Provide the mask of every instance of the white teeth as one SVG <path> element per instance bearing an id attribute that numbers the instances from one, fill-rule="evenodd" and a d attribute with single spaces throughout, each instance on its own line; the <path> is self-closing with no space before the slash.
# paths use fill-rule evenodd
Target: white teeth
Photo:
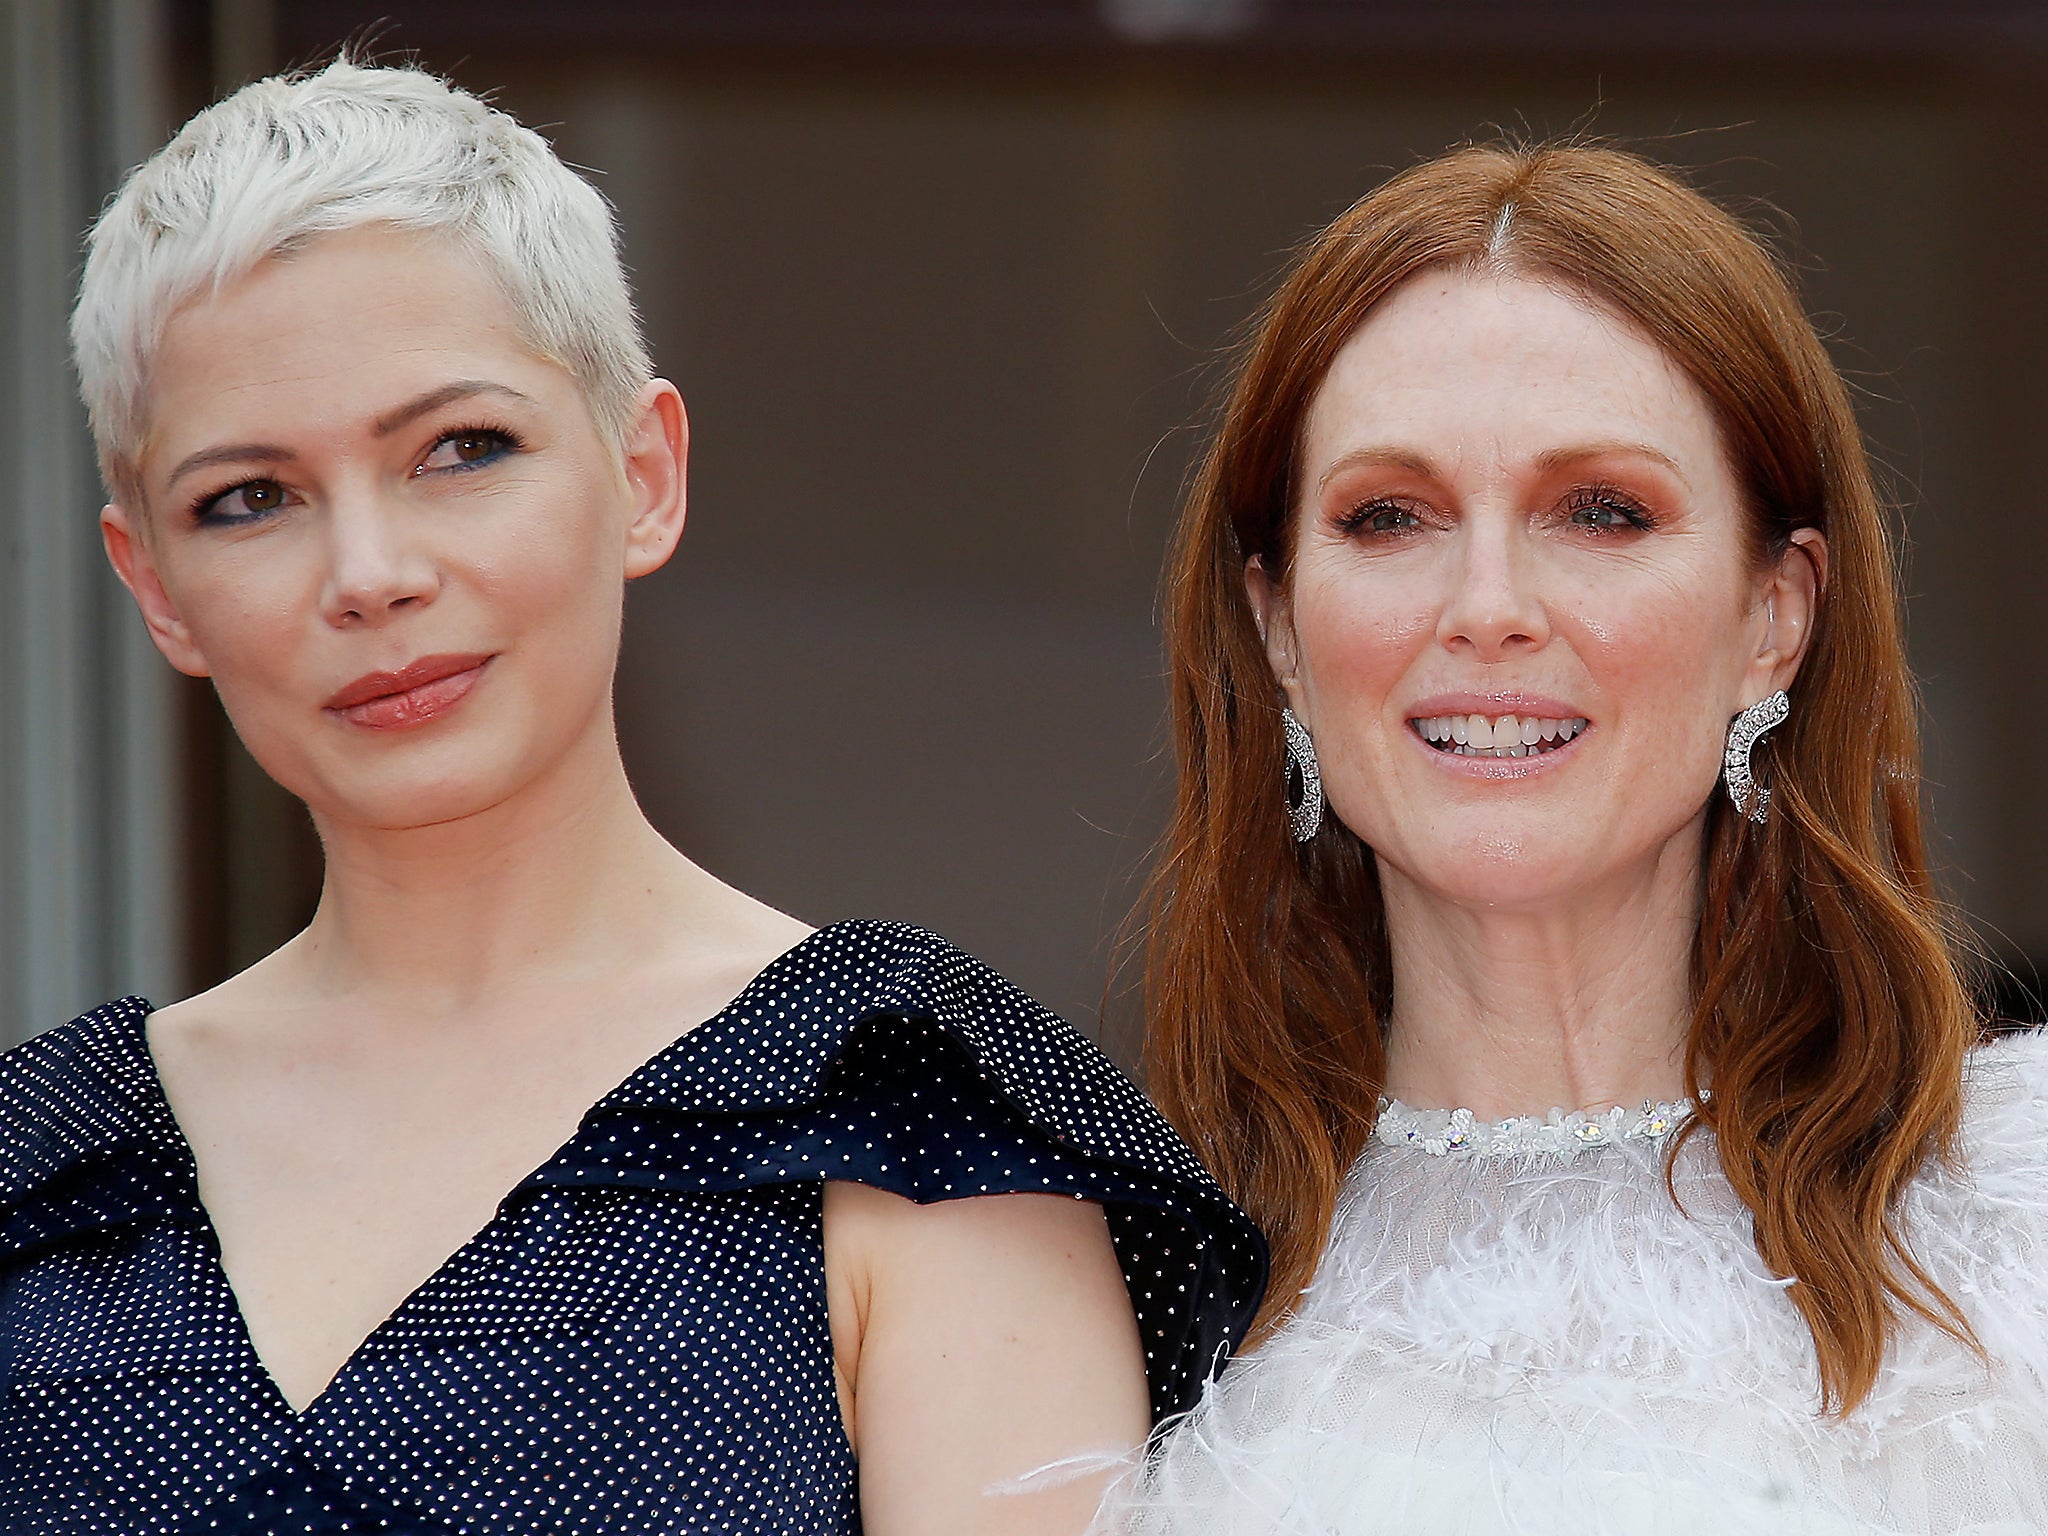
<path id="1" fill-rule="evenodd" d="M 1410 723 L 1424 739 L 1453 754 L 1463 756 L 1521 757 L 1538 755 L 1574 740 L 1589 724 L 1583 716 L 1563 719 L 1508 715 L 1492 720 L 1477 714 L 1415 718 Z"/>

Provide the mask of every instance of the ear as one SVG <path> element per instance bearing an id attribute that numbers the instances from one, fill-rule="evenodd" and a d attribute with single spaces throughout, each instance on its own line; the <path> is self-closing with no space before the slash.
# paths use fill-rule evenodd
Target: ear
<path id="1" fill-rule="evenodd" d="M 1745 691 L 1754 695 L 1750 702 L 1791 685 L 1807 651 L 1826 585 L 1828 553 L 1825 537 L 1816 528 L 1795 529 L 1788 547 L 1758 594 L 1764 617 L 1762 636 L 1746 670 Z"/>
<path id="2" fill-rule="evenodd" d="M 1289 594 L 1285 587 L 1274 582 L 1264 568 L 1262 558 L 1255 556 L 1247 562 L 1244 575 L 1247 595 L 1263 641 L 1268 661 L 1276 680 L 1293 702 L 1297 681 L 1298 655 Z"/>
<path id="3" fill-rule="evenodd" d="M 156 562 L 136 514 L 116 502 L 105 505 L 100 516 L 103 545 L 114 570 L 135 601 L 154 644 L 175 669 L 191 677 L 210 677 L 209 667 L 161 579 Z"/>
<path id="4" fill-rule="evenodd" d="M 688 449 L 688 422 L 679 392 L 671 382 L 656 378 L 643 387 L 639 399 L 639 414 L 625 441 L 624 468 L 632 499 L 633 518 L 628 530 L 625 574 L 629 580 L 651 573 L 667 562 L 680 538 L 686 518 L 686 476 Z"/>

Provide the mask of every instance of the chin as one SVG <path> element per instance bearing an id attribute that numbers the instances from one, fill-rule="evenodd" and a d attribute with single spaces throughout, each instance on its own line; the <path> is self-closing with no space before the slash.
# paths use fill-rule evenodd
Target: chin
<path id="1" fill-rule="evenodd" d="M 433 761 L 442 754 L 425 754 L 411 762 L 387 761 L 376 764 L 328 765 L 327 771 L 309 775 L 304 787 L 280 778 L 280 782 L 303 800 L 319 823 L 378 831 L 401 831 L 449 823 L 486 811 L 514 796 L 525 778 L 509 765 L 491 765 L 474 748 L 452 755 L 457 761 Z"/>
<path id="2" fill-rule="evenodd" d="M 465 785 L 438 785 L 413 791 L 370 795 L 338 808 L 338 819 L 366 831 L 387 832 L 409 831 L 458 822 L 496 807 L 509 797 L 509 793 L 492 794 L 483 786 Z"/>
<path id="3" fill-rule="evenodd" d="M 1456 905 L 1497 909 L 1540 908 L 1565 902 L 1597 877 L 1582 864 L 1586 853 L 1583 837 L 1524 828 L 1473 831 L 1469 835 L 1431 839 L 1426 846 L 1403 846 L 1395 857 L 1380 856 L 1410 883 Z"/>

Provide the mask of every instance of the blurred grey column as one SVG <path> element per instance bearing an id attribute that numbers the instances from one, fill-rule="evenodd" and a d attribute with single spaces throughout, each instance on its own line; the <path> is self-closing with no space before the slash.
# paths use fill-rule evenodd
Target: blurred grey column
<path id="1" fill-rule="evenodd" d="M 100 552 L 95 514 L 102 498 L 68 359 L 65 324 L 80 257 L 82 232 L 123 171 L 160 141 L 166 96 L 164 21 L 156 0 L 0 0 L 0 118 L 6 130 L 0 157 L 0 441 L 0 602 L 0 1041 L 16 1041 L 111 995 L 132 990 L 174 996 L 184 982 L 176 834 L 181 800 L 173 680 L 151 648 Z"/>

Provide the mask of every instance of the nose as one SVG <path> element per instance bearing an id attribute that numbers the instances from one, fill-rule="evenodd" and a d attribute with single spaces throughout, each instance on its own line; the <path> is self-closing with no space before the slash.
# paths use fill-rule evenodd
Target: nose
<path id="1" fill-rule="evenodd" d="M 1543 647 L 1550 637 L 1547 613 L 1535 583 L 1535 552 L 1528 547 L 1528 534 L 1517 519 L 1472 517 L 1463 522 L 1451 571 L 1451 588 L 1440 615 L 1437 638 L 1449 649 L 1464 651 L 1483 662 L 1496 662 Z"/>
<path id="2" fill-rule="evenodd" d="M 321 599 L 323 616 L 335 626 L 377 626 L 400 613 L 430 604 L 439 592 L 438 566 L 416 536 L 417 510 L 394 506 L 372 492 L 340 495 L 328 507 L 329 559 Z"/>

